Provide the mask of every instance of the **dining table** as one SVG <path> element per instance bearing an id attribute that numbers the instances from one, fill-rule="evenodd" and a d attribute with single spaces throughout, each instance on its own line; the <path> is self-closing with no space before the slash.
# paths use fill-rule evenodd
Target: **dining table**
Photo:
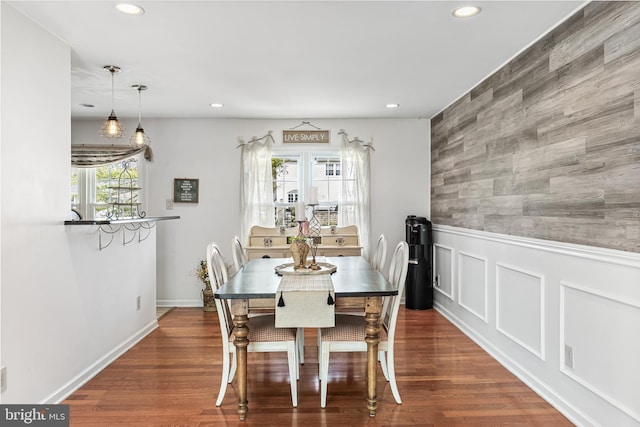
<path id="1" fill-rule="evenodd" d="M 335 271 L 330 273 L 335 295 L 335 303 L 338 308 L 342 299 L 362 299 L 364 305 L 365 331 L 365 341 L 367 345 L 367 406 L 370 416 L 374 418 L 377 407 L 377 372 L 378 344 L 380 340 L 380 319 L 384 297 L 399 293 L 378 270 L 374 269 L 366 259 L 360 256 L 324 257 L 323 263 L 335 267 Z M 274 310 L 276 305 L 275 298 L 282 276 L 281 266 L 292 262 L 292 258 L 257 258 L 248 262 L 224 284 L 215 291 L 215 298 L 230 300 L 231 311 L 233 315 L 233 324 L 234 344 L 236 348 L 238 409 L 240 420 L 245 420 L 248 412 L 247 389 L 247 352 L 249 324 L 249 299 L 270 299 L 274 301 Z M 311 272 L 299 272 L 298 274 L 318 274 Z M 281 273 L 276 272 L 277 267 Z"/>

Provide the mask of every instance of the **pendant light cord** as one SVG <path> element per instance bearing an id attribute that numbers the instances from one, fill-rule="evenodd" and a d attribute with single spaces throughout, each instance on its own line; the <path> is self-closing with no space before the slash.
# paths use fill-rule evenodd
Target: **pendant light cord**
<path id="1" fill-rule="evenodd" d="M 147 89 L 147 86 L 146 86 L 142 84 L 138 84 L 136 85 L 132 85 L 132 87 L 137 89 L 139 94 L 138 113 L 138 127 L 141 127 L 141 93 L 142 91 Z"/>
<path id="2" fill-rule="evenodd" d="M 141 124 L 141 96 L 142 86 L 141 84 L 138 88 L 139 96 L 139 109 L 138 114 L 139 112 L 139 121 L 138 126 L 142 125 Z"/>
<path id="3" fill-rule="evenodd" d="M 114 77 L 115 71 L 112 67 L 110 70 L 112 78 L 112 112 L 114 109 Z"/>

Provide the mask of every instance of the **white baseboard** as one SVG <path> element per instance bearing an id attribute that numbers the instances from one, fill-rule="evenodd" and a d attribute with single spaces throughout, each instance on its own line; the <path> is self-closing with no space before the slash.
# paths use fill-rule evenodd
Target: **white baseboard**
<path id="1" fill-rule="evenodd" d="M 122 355 L 158 327 L 158 323 L 155 319 L 131 336 L 115 348 L 79 374 L 73 378 L 53 393 L 38 404 L 57 404 L 63 401 Z"/>

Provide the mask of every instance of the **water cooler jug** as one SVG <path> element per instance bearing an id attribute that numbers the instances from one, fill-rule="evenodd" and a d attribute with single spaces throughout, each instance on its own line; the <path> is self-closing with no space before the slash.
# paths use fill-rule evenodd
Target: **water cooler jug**
<path id="1" fill-rule="evenodd" d="M 433 272 L 432 268 L 433 260 L 433 255 L 432 226 L 431 222 L 424 217 L 418 217 L 410 214 L 406 219 L 405 223 L 406 233 L 406 238 L 409 248 L 409 260 L 408 269 L 405 287 L 405 303 L 407 309 L 422 310 L 432 308 L 433 304 Z"/>

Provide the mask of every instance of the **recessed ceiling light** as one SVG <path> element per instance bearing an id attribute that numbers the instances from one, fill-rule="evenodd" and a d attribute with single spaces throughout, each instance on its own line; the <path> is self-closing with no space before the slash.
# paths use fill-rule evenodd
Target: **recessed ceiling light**
<path id="1" fill-rule="evenodd" d="M 121 3 L 116 5 L 116 9 L 125 14 L 132 15 L 143 15 L 145 12 L 143 8 L 137 5 L 129 3 Z"/>
<path id="2" fill-rule="evenodd" d="M 224 107 L 224 104 L 220 103 L 211 103 L 210 106 L 214 108 L 220 108 Z"/>
<path id="3" fill-rule="evenodd" d="M 474 6 L 463 6 L 465 7 L 460 7 L 454 10 L 453 12 L 453 16 L 459 18 L 465 18 L 473 16 L 478 14 L 482 10 L 478 7 Z"/>
<path id="4" fill-rule="evenodd" d="M 80 104 L 79 105 L 86 108 L 94 108 L 95 106 L 96 105 L 85 103 L 82 103 Z"/>
<path id="5" fill-rule="evenodd" d="M 386 108 L 398 108 L 399 106 L 399 104 L 395 103 L 390 103 L 385 105 Z"/>

